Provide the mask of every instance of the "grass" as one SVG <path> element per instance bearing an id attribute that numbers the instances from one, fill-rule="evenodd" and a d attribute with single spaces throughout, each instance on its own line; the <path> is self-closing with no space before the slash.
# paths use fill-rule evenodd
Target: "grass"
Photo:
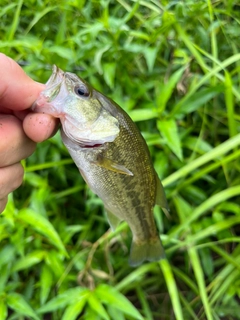
<path id="1" fill-rule="evenodd" d="M 0 14 L 0 50 L 18 61 L 29 75 L 37 81 L 46 82 L 51 73 L 51 65 L 56 64 L 63 69 L 79 74 L 99 90 L 113 99 L 126 110 L 137 124 L 148 144 L 155 167 L 164 184 L 171 211 L 168 218 L 156 207 L 154 212 L 168 260 L 145 264 L 137 268 L 128 267 L 128 257 L 131 238 L 128 226 L 123 222 L 115 232 L 110 232 L 101 201 L 87 188 L 62 143 L 59 134 L 38 146 L 36 152 L 24 162 L 25 172 L 24 185 L 10 196 L 8 206 L 0 218 L 0 320 L 29 319 L 87 319 L 114 319 L 178 320 L 203 319 L 212 320 L 239 319 L 240 285 L 240 149 L 240 125 L 239 102 L 240 68 L 239 59 L 240 7 L 237 1 L 143 1 L 122 0 L 112 1 L 29 1 L 3 1 Z"/>

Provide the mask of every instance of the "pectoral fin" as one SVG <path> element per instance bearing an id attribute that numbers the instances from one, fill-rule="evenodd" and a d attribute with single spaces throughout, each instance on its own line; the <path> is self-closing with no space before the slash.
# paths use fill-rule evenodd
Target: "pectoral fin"
<path id="1" fill-rule="evenodd" d="M 156 204 L 160 206 L 166 215 L 167 216 L 169 216 L 169 209 L 167 201 L 165 194 L 165 192 L 161 182 L 159 178 L 156 173 L 157 188 L 156 197 Z"/>
<path id="2" fill-rule="evenodd" d="M 133 176 L 133 173 L 124 166 L 117 163 L 110 159 L 103 157 L 101 157 L 99 156 L 96 162 L 92 162 L 95 164 L 108 170 L 109 170 L 122 174 Z"/>
<path id="3" fill-rule="evenodd" d="M 108 221 L 110 225 L 112 230 L 114 231 L 117 227 L 121 221 L 121 219 L 120 219 L 107 209 L 106 210 L 106 206 L 105 209 Z"/>

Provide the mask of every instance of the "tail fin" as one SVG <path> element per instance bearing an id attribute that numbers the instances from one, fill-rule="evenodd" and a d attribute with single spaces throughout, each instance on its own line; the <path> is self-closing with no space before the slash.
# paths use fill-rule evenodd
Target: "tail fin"
<path id="1" fill-rule="evenodd" d="M 147 260 L 148 261 L 156 261 L 165 258 L 165 254 L 164 249 L 159 238 L 153 241 L 152 238 L 150 241 L 146 242 L 138 243 L 133 241 L 132 243 L 129 261 L 130 266 L 136 266 L 140 265 L 143 261 Z"/>

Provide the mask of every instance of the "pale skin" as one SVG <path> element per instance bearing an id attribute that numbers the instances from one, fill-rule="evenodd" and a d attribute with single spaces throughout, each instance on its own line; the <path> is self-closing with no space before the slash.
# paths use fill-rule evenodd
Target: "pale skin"
<path id="1" fill-rule="evenodd" d="M 28 157 L 34 152 L 37 142 L 41 142 L 49 138 L 56 132 L 58 125 L 57 119 L 49 115 L 32 113 L 29 109 L 38 96 L 40 92 L 44 89 L 45 85 L 36 82 L 26 75 L 20 66 L 13 60 L 1 53 L 0 54 L 0 213 L 4 210 L 8 199 L 8 194 L 18 188 L 22 183 L 24 171 L 20 161 Z"/>

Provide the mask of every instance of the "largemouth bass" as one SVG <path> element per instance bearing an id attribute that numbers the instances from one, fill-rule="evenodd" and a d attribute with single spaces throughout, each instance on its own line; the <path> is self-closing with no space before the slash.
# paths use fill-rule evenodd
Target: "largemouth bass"
<path id="1" fill-rule="evenodd" d="M 126 221 L 131 229 L 133 236 L 129 262 L 133 267 L 141 264 L 144 260 L 155 261 L 164 257 L 164 251 L 156 227 L 153 215 L 153 208 L 155 203 L 161 206 L 163 210 L 168 210 L 165 194 L 161 183 L 152 164 L 148 148 L 145 141 L 134 123 L 124 110 L 119 107 L 115 102 L 103 95 L 73 73 L 65 72 L 54 66 L 52 75 L 46 84 L 46 89 L 42 91 L 33 106 L 34 111 L 49 114 L 60 119 L 62 125 L 61 130 L 62 140 L 84 179 L 91 189 L 95 193 L 102 199 L 110 225 L 114 230 L 120 221 Z"/>

